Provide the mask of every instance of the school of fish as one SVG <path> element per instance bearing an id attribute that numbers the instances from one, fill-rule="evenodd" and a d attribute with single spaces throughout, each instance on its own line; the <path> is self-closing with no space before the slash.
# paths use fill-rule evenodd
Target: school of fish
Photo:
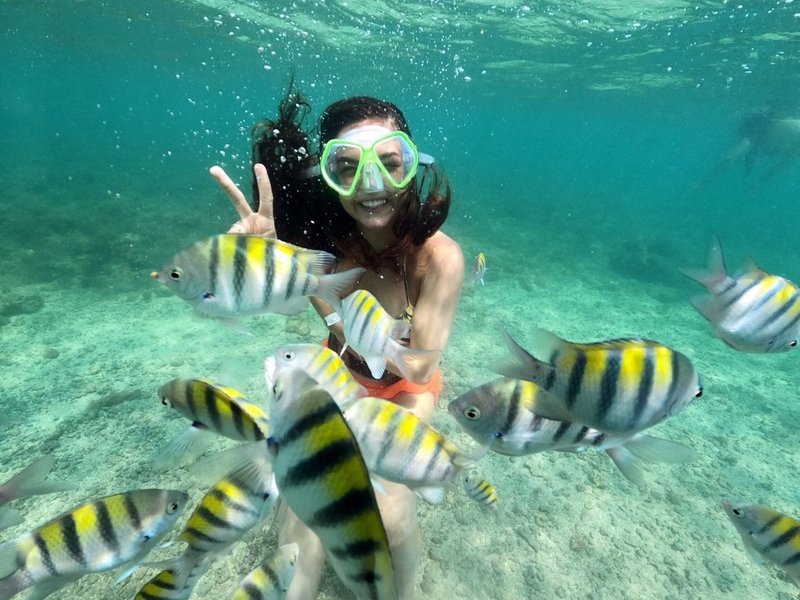
<path id="1" fill-rule="evenodd" d="M 369 396 L 338 355 L 320 344 L 283 344 L 267 355 L 263 364 L 268 402 L 262 407 L 233 388 L 206 378 L 175 378 L 157 387 L 161 404 L 188 423 L 186 431 L 157 454 L 154 463 L 167 468 L 195 460 L 213 441 L 223 439 L 234 446 L 196 467 L 207 474 L 221 471 L 166 548 L 181 547 L 171 558 L 149 563 L 144 559 L 175 527 L 191 500 L 184 490 L 136 489 L 87 501 L 0 545 L 0 600 L 29 589 L 40 599 L 88 574 L 117 569 L 160 569 L 137 591 L 134 600 L 188 600 L 200 580 L 229 549 L 263 527 L 279 498 L 319 537 L 334 573 L 358 600 L 394 600 L 398 597 L 391 546 L 377 501 L 384 480 L 406 486 L 430 504 L 441 504 L 449 490 L 460 488 L 477 508 L 496 513 L 501 506 L 499 492 L 475 467 L 485 455 L 523 456 L 550 451 L 573 453 L 595 450 L 606 453 L 625 477 L 640 488 L 646 485 L 642 462 L 684 463 L 699 456 L 686 446 L 644 432 L 679 415 L 704 394 L 701 377 L 687 355 L 651 339 L 623 338 L 576 343 L 533 325 L 518 335 L 525 343 L 502 333 L 510 354 L 492 368 L 501 377 L 462 392 L 448 403 L 447 412 L 479 449 L 467 451 L 411 411 L 392 402 Z M 296 314 L 308 305 L 308 296 L 319 296 L 340 310 L 346 344 L 365 359 L 376 379 L 388 368 L 405 374 L 408 362 L 435 350 L 408 347 L 408 324 L 389 316 L 374 295 L 364 290 L 350 291 L 363 269 L 329 275 L 334 257 L 258 236 L 226 234 L 203 240 L 176 255 L 154 277 L 204 315 L 231 321 L 259 313 Z M 729 276 L 718 241 L 712 243 L 707 270 L 682 270 L 705 286 L 710 295 L 691 301 L 724 343 L 741 352 L 783 353 L 795 347 L 800 333 L 800 290 L 786 279 L 769 274 L 751 264 L 741 276 Z M 800 587 L 800 521 L 768 507 L 725 499 L 721 505 L 752 557 L 774 563 Z M 282 600 L 290 588 L 300 555 L 296 543 L 271 549 L 247 576 L 229 590 L 231 600 Z M 20 524 L 25 517 L 5 504 L 21 498 L 73 489 L 75 483 L 47 479 L 55 463 L 50 455 L 39 458 L 0 486 L 0 529 Z M 478 254 L 472 283 L 484 285 L 485 254 Z"/>

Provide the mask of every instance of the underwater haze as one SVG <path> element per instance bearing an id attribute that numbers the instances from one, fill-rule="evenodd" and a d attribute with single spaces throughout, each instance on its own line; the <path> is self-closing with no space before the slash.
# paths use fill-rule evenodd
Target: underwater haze
<path id="1" fill-rule="evenodd" d="M 157 451 L 186 425 L 160 404 L 155 390 L 174 377 L 218 378 L 264 404 L 263 358 L 285 342 L 316 342 L 327 333 L 313 310 L 292 318 L 268 314 L 247 320 L 252 337 L 193 315 L 190 308 L 150 278 L 150 273 L 190 243 L 227 230 L 238 216 L 207 170 L 221 164 L 250 197 L 250 127 L 259 119 L 273 116 L 291 78 L 313 104 L 313 120 L 327 104 L 344 96 L 368 94 L 392 101 L 404 111 L 418 147 L 446 168 L 454 199 L 444 231 L 462 245 L 469 272 L 443 364 L 444 390 L 433 424 L 461 447 L 475 446 L 445 409 L 449 400 L 496 377 L 491 364 L 506 353 L 501 330 L 508 329 L 522 345 L 536 326 L 581 343 L 628 336 L 654 339 L 689 356 L 704 380 L 704 396 L 650 432 L 693 448 L 701 457 L 688 465 L 645 462 L 646 489 L 639 489 L 626 480 L 603 453 L 543 453 L 525 458 L 488 454 L 479 467 L 500 495 L 500 516 L 492 519 L 455 489 L 441 506 L 419 504 L 424 549 L 419 580 L 420 597 L 436 599 L 791 599 L 799 592 L 782 570 L 752 564 L 719 501 L 739 497 L 800 518 L 800 463 L 797 459 L 798 354 L 742 354 L 725 345 L 688 301 L 702 289 L 679 269 L 704 266 L 710 241 L 717 235 L 733 272 L 751 258 L 767 271 L 800 281 L 797 245 L 800 150 L 755 154 L 748 160 L 726 160 L 740 141 L 740 124 L 753 112 L 800 118 L 800 3 L 789 0 L 529 2 L 331 0 L 327 2 L 0 0 L 0 265 L 0 406 L 3 416 L 0 480 L 4 481 L 40 455 L 55 456 L 54 477 L 74 482 L 75 490 L 15 502 L 26 523 L 0 533 L 7 541 L 87 500 L 136 488 L 186 489 L 195 503 L 209 487 L 182 468 L 160 469 Z M 227 598 L 233 585 L 276 548 L 276 535 L 270 522 L 208 570 L 191 598 Z M 90 575 L 52 595 L 52 599 L 130 599 L 156 571 L 145 568 L 115 587 L 116 574 Z M 350 597 L 331 572 L 325 572 L 320 599 Z M 486 255 L 485 285 L 471 286 L 469 271 L 478 252 Z"/>

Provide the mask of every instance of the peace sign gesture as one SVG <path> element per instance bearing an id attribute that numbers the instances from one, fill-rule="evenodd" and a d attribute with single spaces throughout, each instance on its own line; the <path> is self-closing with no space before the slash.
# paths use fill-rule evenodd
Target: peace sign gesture
<path id="1" fill-rule="evenodd" d="M 232 233 L 244 233 L 262 235 L 268 237 L 277 237 L 273 215 L 273 194 L 270 180 L 264 165 L 256 164 L 254 168 L 259 194 L 259 207 L 258 212 L 253 212 L 242 192 L 230 178 L 221 167 L 215 165 L 210 170 L 210 174 L 214 177 L 230 199 L 241 219 L 233 224 L 227 232 Z"/>

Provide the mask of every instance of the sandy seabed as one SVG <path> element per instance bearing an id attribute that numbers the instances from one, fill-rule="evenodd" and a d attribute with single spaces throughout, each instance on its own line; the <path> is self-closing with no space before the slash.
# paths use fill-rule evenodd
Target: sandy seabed
<path id="1" fill-rule="evenodd" d="M 689 355 L 704 378 L 705 396 L 650 433 L 693 447 L 703 458 L 689 465 L 646 464 L 647 489 L 640 491 L 624 479 L 605 455 L 548 453 L 519 459 L 490 454 L 479 465 L 481 473 L 498 489 L 502 509 L 497 516 L 485 512 L 456 488 L 441 506 L 419 505 L 424 543 L 419 582 L 420 597 L 472 599 L 786 599 L 798 597 L 796 588 L 779 570 L 752 565 L 718 503 L 722 497 L 744 498 L 800 517 L 794 426 L 796 422 L 796 355 L 756 356 L 735 353 L 713 337 L 706 324 L 685 301 L 686 289 L 631 276 L 631 266 L 648 270 L 647 249 L 630 244 L 625 274 L 606 268 L 615 255 L 587 245 L 585 255 L 564 259 L 563 249 L 530 242 L 530 248 L 510 242 L 473 248 L 460 236 L 468 257 L 483 249 L 490 263 L 485 287 L 466 286 L 443 364 L 445 389 L 433 424 L 467 450 L 474 446 L 446 411 L 447 402 L 470 388 L 494 378 L 490 361 L 503 355 L 500 328 L 507 327 L 524 346 L 527 329 L 538 325 L 577 342 L 638 335 L 655 339 Z M 42 454 L 51 453 L 57 458 L 53 478 L 74 480 L 76 490 L 14 503 L 26 518 L 25 524 L 1 533 L 5 541 L 87 500 L 136 488 L 169 487 L 188 491 L 192 498 L 179 526 L 208 488 L 182 468 L 159 470 L 156 451 L 184 430 L 186 422 L 159 404 L 156 388 L 173 377 L 210 377 L 238 388 L 257 404 L 265 401 L 262 365 L 264 356 L 281 343 L 318 341 L 325 330 L 312 310 L 292 319 L 271 315 L 248 319 L 249 337 L 216 322 L 194 318 L 190 308 L 139 271 L 120 268 L 113 276 L 143 282 L 119 293 L 99 288 L 40 283 L 6 289 L 1 293 L 36 304 L 34 312 L 18 311 L 1 321 L 2 410 L 18 419 L 5 428 L 1 477 L 6 479 Z M 236 582 L 276 548 L 276 535 L 271 521 L 215 564 L 200 581 L 193 599 L 227 598 Z M 131 598 L 155 571 L 142 569 L 123 585 L 112 587 L 116 573 L 87 576 L 51 597 L 89 600 Z M 323 581 L 321 600 L 350 597 L 329 571 Z M 484 240 L 500 240 L 513 222 L 495 219 Z M 178 554 L 176 548 L 157 550 L 156 559 Z"/>

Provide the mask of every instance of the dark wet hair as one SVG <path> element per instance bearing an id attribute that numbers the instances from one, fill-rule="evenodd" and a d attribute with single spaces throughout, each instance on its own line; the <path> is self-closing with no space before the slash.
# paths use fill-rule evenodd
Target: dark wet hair
<path id="1" fill-rule="evenodd" d="M 304 247 L 325 250 L 340 256 L 346 255 L 368 267 L 375 268 L 381 265 L 397 266 L 397 259 L 414 247 L 421 245 L 441 227 L 448 215 L 452 192 L 445 174 L 435 165 L 419 165 L 417 176 L 402 195 L 406 200 L 393 224 L 393 230 L 398 242 L 377 254 L 360 233 L 354 220 L 342 208 L 338 194 L 327 186 L 320 176 L 310 177 L 308 171 L 317 164 L 325 144 L 349 124 L 368 118 L 387 119 L 411 137 L 411 133 L 404 115 L 394 104 L 371 97 L 361 96 L 348 98 L 335 102 L 323 111 L 319 121 L 319 142 L 315 151 L 310 149 L 310 139 L 305 129 L 310 109 L 308 101 L 291 85 L 280 104 L 277 119 L 265 119 L 257 123 L 252 129 L 252 158 L 254 163 L 262 163 L 267 169 L 273 187 L 275 224 L 279 239 Z M 256 203 L 258 198 L 257 183 L 253 179 L 253 196 Z"/>

